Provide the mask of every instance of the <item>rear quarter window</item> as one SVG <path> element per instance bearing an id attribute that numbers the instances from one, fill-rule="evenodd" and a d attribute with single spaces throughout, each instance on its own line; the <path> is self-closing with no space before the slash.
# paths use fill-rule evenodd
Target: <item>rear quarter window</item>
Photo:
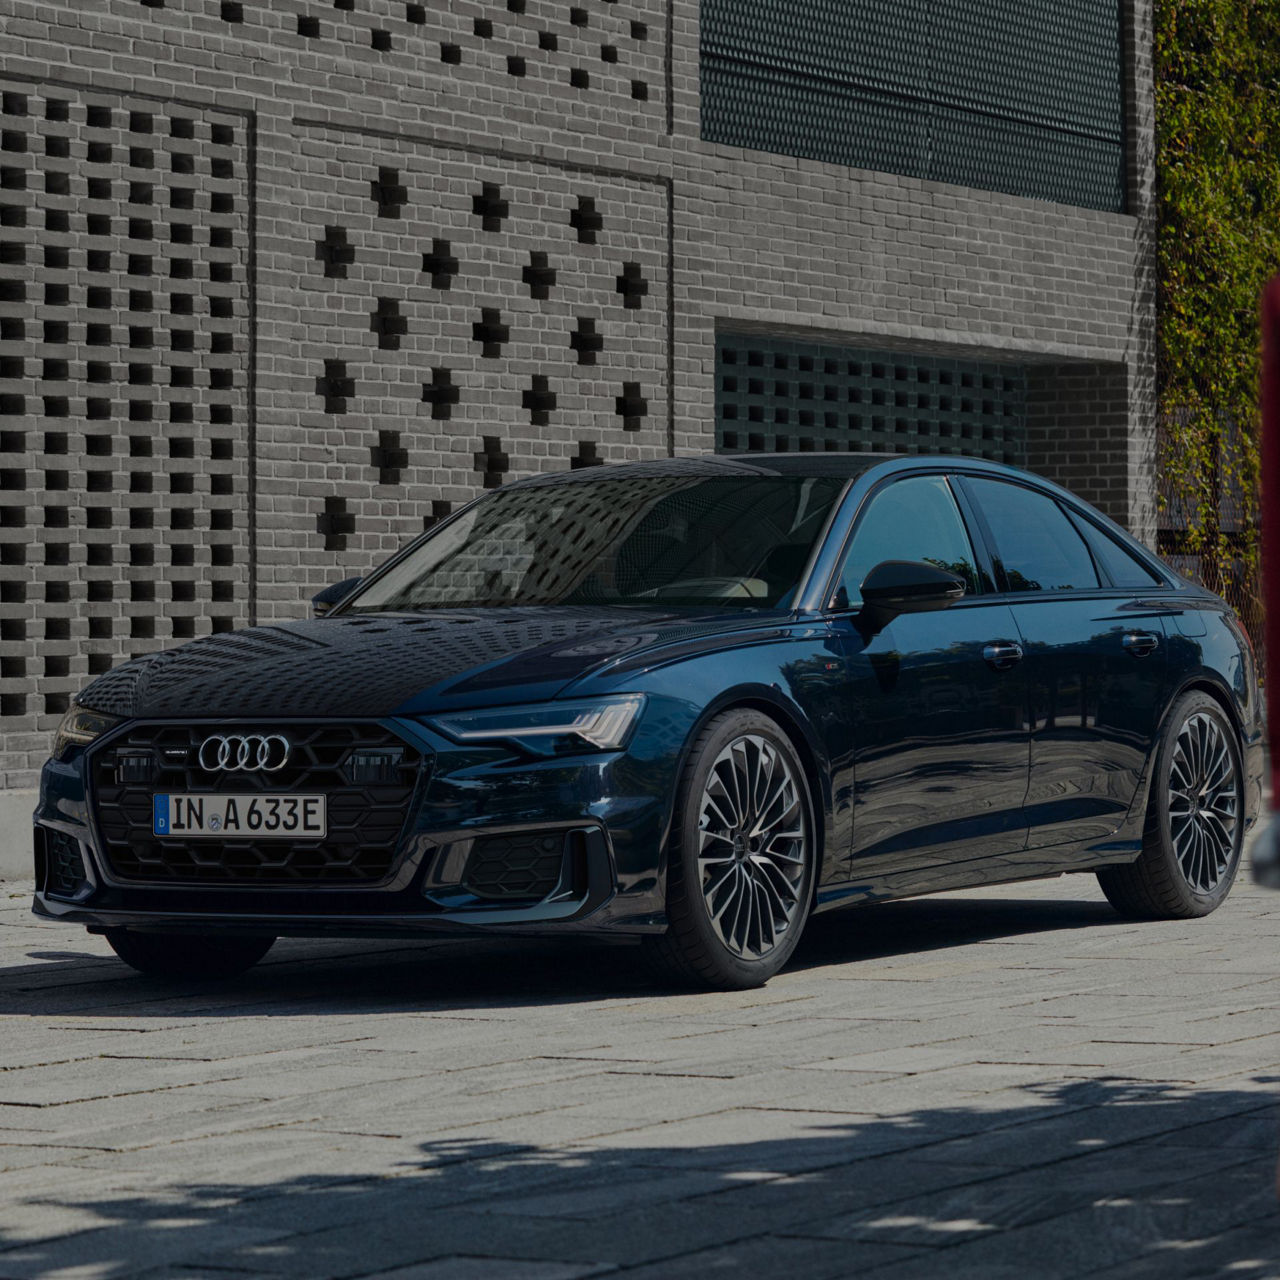
<path id="1" fill-rule="evenodd" d="M 1132 552 L 1112 536 L 1104 532 L 1090 521 L 1072 511 L 1071 518 L 1090 547 L 1096 561 L 1114 586 L 1124 588 L 1145 588 L 1165 585 L 1165 581 Z"/>

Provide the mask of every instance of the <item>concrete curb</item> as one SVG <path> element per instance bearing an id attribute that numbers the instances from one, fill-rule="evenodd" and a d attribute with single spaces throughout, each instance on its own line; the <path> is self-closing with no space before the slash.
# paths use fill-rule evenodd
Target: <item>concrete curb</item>
<path id="1" fill-rule="evenodd" d="M 31 816 L 37 802 L 38 790 L 0 790 L 0 881 L 22 879 L 32 878 L 32 857 Z"/>

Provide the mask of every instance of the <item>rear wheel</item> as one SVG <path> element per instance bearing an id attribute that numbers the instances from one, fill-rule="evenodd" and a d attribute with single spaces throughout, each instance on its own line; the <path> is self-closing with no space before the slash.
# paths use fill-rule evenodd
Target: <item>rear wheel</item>
<path id="1" fill-rule="evenodd" d="M 681 781 L 668 861 L 668 933 L 647 943 L 661 970 L 684 983 L 722 989 L 742 989 L 762 985 L 786 963 L 796 946 L 810 910 L 816 862 L 814 824 L 809 791 L 803 767 L 789 738 L 771 718 L 752 710 L 736 710 L 717 717 L 697 736 Z"/>
<path id="2" fill-rule="evenodd" d="M 264 957 L 276 940 L 272 937 L 205 934 L 162 934 L 113 929 L 105 932 L 106 940 L 119 957 L 136 970 L 150 976 L 175 979 L 225 979 L 243 973 Z"/>
<path id="3" fill-rule="evenodd" d="M 1226 899 L 1238 870 L 1244 834 L 1242 756 L 1237 731 L 1215 699 L 1199 690 L 1184 694 L 1172 708 L 1157 754 L 1152 780 L 1143 851 L 1135 863 L 1099 870 L 1098 878 L 1106 897 L 1120 913 L 1133 918 L 1189 918 L 1207 915 Z"/>

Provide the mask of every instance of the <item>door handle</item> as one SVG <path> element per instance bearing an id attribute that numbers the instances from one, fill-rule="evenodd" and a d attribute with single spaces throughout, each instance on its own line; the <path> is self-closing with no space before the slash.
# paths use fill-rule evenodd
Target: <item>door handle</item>
<path id="1" fill-rule="evenodd" d="M 1023 658 L 1023 649 L 1019 644 L 1011 642 L 994 642 L 985 646 L 983 650 L 983 659 L 996 670 L 1004 670 L 1010 668 Z"/>
<path id="2" fill-rule="evenodd" d="M 1140 632 L 1131 632 L 1124 635 L 1122 641 L 1123 646 L 1133 657 L 1143 657 L 1153 652 L 1158 646 L 1158 637 L 1152 633 Z"/>

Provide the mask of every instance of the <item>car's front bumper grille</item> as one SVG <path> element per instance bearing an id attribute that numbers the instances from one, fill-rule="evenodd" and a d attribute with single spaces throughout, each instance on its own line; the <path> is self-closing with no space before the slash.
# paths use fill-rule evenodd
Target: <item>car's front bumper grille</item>
<path id="1" fill-rule="evenodd" d="M 39 826 L 34 828 L 36 881 L 39 891 L 61 898 L 72 899 L 79 897 L 91 887 L 80 842 L 64 832 L 53 828 Z"/>
<path id="2" fill-rule="evenodd" d="M 135 725 L 91 753 L 92 797 L 108 873 L 121 881 L 202 885 L 370 885 L 391 875 L 414 791 L 425 770 L 422 754 L 379 724 L 185 725 L 165 722 Z M 327 835 L 323 839 L 159 838 L 153 834 L 153 796 L 158 793 L 217 794 L 324 793 L 327 799 Z M 276 771 L 206 772 L 197 760 L 201 743 L 211 734 L 285 734 L 291 747 L 288 765 Z"/>
<path id="3" fill-rule="evenodd" d="M 477 840 L 467 860 L 462 887 L 478 898 L 490 900 L 542 899 L 555 888 L 561 877 L 564 862 L 567 832 L 526 831 L 485 837 Z"/>

